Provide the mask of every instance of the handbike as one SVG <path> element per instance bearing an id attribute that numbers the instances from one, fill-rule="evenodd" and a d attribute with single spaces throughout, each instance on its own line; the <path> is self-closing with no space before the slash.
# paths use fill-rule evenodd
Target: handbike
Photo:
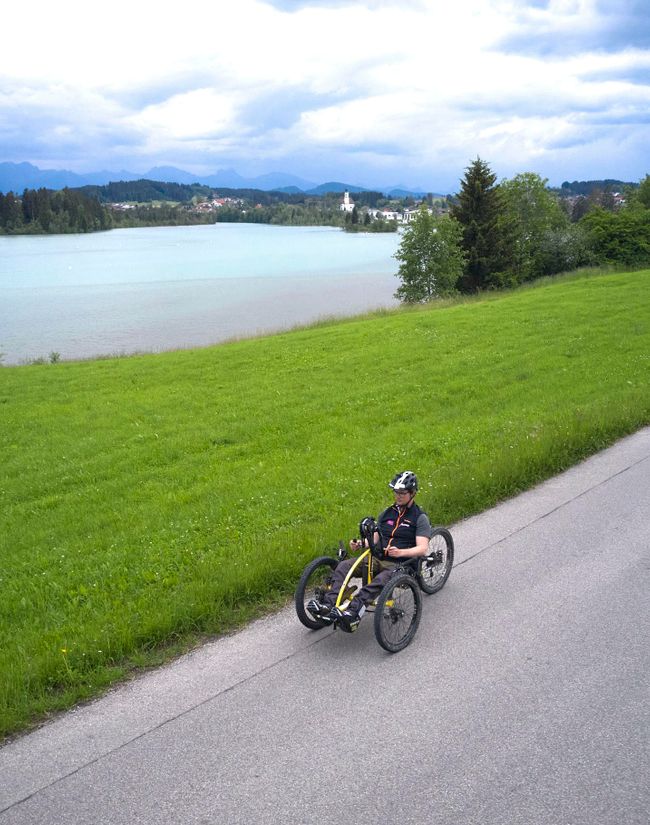
<path id="1" fill-rule="evenodd" d="M 442 589 L 451 572 L 454 555 L 454 544 L 450 531 L 443 527 L 435 527 L 432 531 L 427 555 L 397 562 L 394 572 L 374 601 L 367 605 L 367 612 L 374 612 L 374 630 L 376 638 L 381 647 L 390 652 L 399 652 L 413 640 L 420 621 L 422 600 L 421 593 L 432 594 Z M 332 590 L 332 574 L 338 564 L 349 555 L 341 541 L 336 557 L 324 555 L 316 558 L 304 568 L 295 592 L 295 607 L 299 620 L 310 629 L 320 629 L 331 623 L 311 614 L 306 607 L 312 598 L 322 603 Z M 335 606 L 344 609 L 365 582 L 369 582 L 379 569 L 378 560 L 384 558 L 384 550 L 374 519 L 367 517 L 360 522 L 359 531 L 362 544 L 366 547 L 355 560 L 345 577 L 336 596 Z M 379 535 L 379 542 L 375 542 L 375 534 Z"/>

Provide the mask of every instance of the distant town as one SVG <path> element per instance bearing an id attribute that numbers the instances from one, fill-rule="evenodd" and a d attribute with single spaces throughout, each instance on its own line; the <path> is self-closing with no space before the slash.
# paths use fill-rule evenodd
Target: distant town
<path id="1" fill-rule="evenodd" d="M 368 206 L 357 206 L 349 192 L 345 190 L 339 204 L 339 211 L 345 215 L 352 215 L 357 211 L 362 221 L 367 214 L 373 220 L 381 220 L 407 224 L 414 218 L 423 207 L 431 214 L 441 214 L 449 210 L 446 202 L 441 200 L 437 204 L 435 209 L 422 199 L 412 199 L 413 205 L 400 208 L 385 206 L 381 208 L 372 208 Z M 246 215 L 247 204 L 244 199 L 236 197 L 219 197 L 215 196 L 188 207 L 191 212 L 202 214 L 215 214 L 224 209 L 240 209 Z M 135 209 L 137 205 L 129 202 L 111 202 L 107 204 L 112 210 L 125 211 Z M 259 210 L 264 208 L 263 203 L 255 203 L 251 209 Z"/>

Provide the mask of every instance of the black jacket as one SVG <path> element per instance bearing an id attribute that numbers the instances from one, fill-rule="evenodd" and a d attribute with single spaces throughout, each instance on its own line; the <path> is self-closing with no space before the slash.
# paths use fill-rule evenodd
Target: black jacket
<path id="1" fill-rule="evenodd" d="M 411 548 L 416 545 L 416 533 L 417 523 L 420 515 L 427 515 L 415 502 L 400 515 L 400 510 L 395 504 L 382 512 L 379 516 L 377 524 L 381 539 L 383 549 L 390 544 L 400 549 Z"/>

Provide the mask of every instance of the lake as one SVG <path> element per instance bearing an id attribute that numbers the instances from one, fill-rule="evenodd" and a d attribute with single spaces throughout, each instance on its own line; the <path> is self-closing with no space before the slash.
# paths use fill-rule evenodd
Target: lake
<path id="1" fill-rule="evenodd" d="M 330 316 L 344 316 L 396 304 L 393 294 L 398 285 L 394 255 L 399 243 L 399 234 L 351 234 L 330 227 L 290 227 L 225 223 L 206 226 L 134 228 L 82 235 L 31 236 L 0 236 L 0 350 L 5 364 L 19 364 L 58 351 L 62 360 L 186 348 L 288 328 Z"/>

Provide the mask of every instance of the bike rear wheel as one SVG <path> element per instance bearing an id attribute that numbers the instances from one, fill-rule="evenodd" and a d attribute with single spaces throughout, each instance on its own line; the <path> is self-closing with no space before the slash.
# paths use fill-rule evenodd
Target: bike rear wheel
<path id="1" fill-rule="evenodd" d="M 414 578 L 406 573 L 398 573 L 386 584 L 380 593 L 376 603 L 374 615 L 374 628 L 376 638 L 381 647 L 390 652 L 397 652 L 405 648 L 412 640 L 417 630 L 421 616 L 421 596 L 419 588 Z"/>
<path id="2" fill-rule="evenodd" d="M 295 607 L 298 617 L 302 624 L 311 629 L 319 629 L 326 626 L 327 622 L 321 621 L 310 614 L 306 608 L 307 603 L 314 598 L 321 603 L 331 588 L 331 574 L 338 564 L 337 560 L 331 557 L 323 556 L 315 559 L 307 565 L 303 571 L 295 592 Z"/>
<path id="3" fill-rule="evenodd" d="M 417 579 L 421 589 L 428 594 L 433 594 L 442 589 L 450 574 L 453 565 L 454 553 L 454 546 L 451 534 L 446 528 L 437 527 L 432 530 L 432 535 L 429 541 L 429 551 L 427 556 L 420 559 L 418 566 Z"/>

